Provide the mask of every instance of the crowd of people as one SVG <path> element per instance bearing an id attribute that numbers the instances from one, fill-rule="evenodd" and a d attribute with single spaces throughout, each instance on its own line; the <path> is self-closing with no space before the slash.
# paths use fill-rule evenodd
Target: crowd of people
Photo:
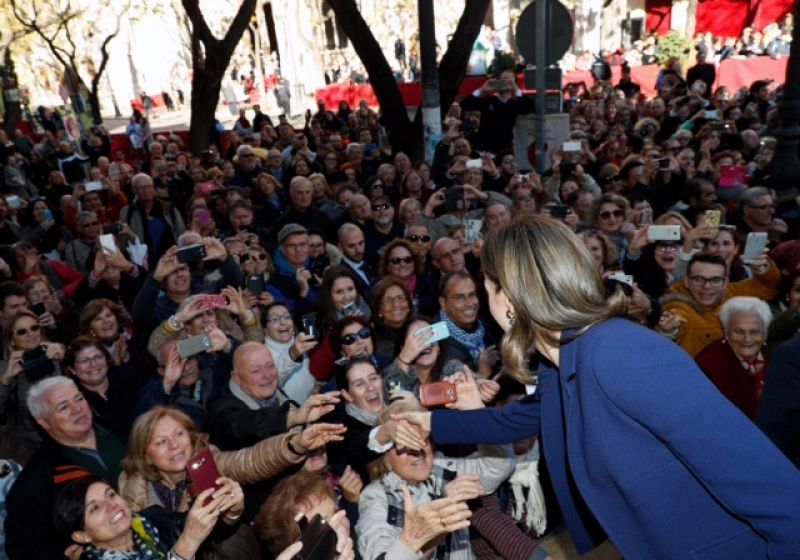
<path id="1" fill-rule="evenodd" d="M 472 445 L 457 437 L 430 438 L 419 422 L 420 398 L 461 410 L 510 407 L 535 389 L 515 375 L 527 354 L 504 360 L 516 316 L 496 314 L 498 271 L 487 277 L 483 245 L 534 215 L 569 237 L 592 271 L 571 269 L 571 280 L 601 273 L 608 302 L 626 300 L 626 321 L 607 323 L 602 339 L 624 346 L 633 321 L 657 333 L 682 366 L 694 359 L 691 384 L 706 396 L 712 385 L 733 405 L 721 416 L 759 428 L 799 467 L 800 244 L 797 203 L 780 206 L 769 183 L 782 86 L 758 80 L 746 91 L 712 90 L 700 72 L 671 67 L 661 75 L 657 98 L 643 100 L 627 72 L 619 83 L 597 82 L 568 96 L 571 140 L 549 153 L 550 169 L 537 175 L 512 151 L 514 121 L 534 108 L 507 70 L 449 108 L 432 161 L 416 160 L 392 145 L 379 113 L 366 105 L 318 106 L 301 129 L 259 111 L 244 111 L 222 144 L 191 154 L 177 134 L 138 135 L 132 150 L 112 150 L 112 138 L 98 125 L 78 147 L 57 126 L 0 140 L 3 185 L 0 206 L 1 449 L 5 552 L 11 560 L 69 558 L 294 558 L 303 525 L 323 517 L 330 540 L 310 558 L 550 558 L 542 537 L 580 516 L 579 550 L 604 530 L 627 558 L 646 557 L 647 544 L 603 523 L 603 511 L 569 509 L 561 492 L 565 449 L 545 469 L 535 431 L 511 443 Z M 215 463 L 211 485 L 199 492 L 193 471 L 203 460 Z M 753 449 L 771 454 L 766 438 Z M 728 547 L 726 559 L 744 553 Z"/>

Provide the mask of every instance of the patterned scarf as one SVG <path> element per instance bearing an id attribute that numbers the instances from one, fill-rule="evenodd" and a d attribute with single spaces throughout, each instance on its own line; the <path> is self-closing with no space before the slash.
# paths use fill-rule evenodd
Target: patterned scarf
<path id="1" fill-rule="evenodd" d="M 159 537 L 158 529 L 144 517 L 134 515 L 131 524 L 133 536 L 133 550 L 126 552 L 97 548 L 90 544 L 84 547 L 84 557 L 88 560 L 148 560 L 167 557 L 168 555 L 158 549 Z"/>
<path id="2" fill-rule="evenodd" d="M 461 345 L 466 348 L 473 360 L 477 362 L 480 353 L 485 348 L 484 337 L 485 332 L 484 327 L 480 321 L 477 321 L 478 328 L 473 332 L 468 332 L 455 324 L 447 315 L 443 309 L 439 313 L 439 319 L 447 324 L 450 333 L 450 337 L 454 339 Z"/>
<path id="3" fill-rule="evenodd" d="M 152 483 L 154 491 L 168 513 L 174 513 L 178 511 L 188 484 L 187 480 L 185 479 L 176 483 L 175 487 L 171 489 L 162 482 L 158 481 Z"/>

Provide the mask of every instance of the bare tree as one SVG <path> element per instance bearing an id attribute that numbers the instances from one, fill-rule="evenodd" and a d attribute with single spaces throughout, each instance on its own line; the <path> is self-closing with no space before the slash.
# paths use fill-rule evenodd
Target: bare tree
<path id="1" fill-rule="evenodd" d="M 369 75 L 370 82 L 382 108 L 383 122 L 389 131 L 393 147 L 412 153 L 419 158 L 423 155 L 423 145 L 421 111 L 417 111 L 414 121 L 410 121 L 392 70 L 370 28 L 361 15 L 356 0 L 328 0 L 337 20 L 348 37 Z M 447 109 L 455 99 L 463 79 L 472 49 L 490 4 L 490 0 L 469 0 L 464 3 L 464 10 L 446 51 L 439 62 L 438 75 L 440 87 L 440 106 Z"/>
<path id="2" fill-rule="evenodd" d="M 255 12 L 256 0 L 243 0 L 225 36 L 221 39 L 217 39 L 210 30 L 199 8 L 199 0 L 181 0 L 192 26 L 191 43 L 193 76 L 191 94 L 190 148 L 195 154 L 208 147 L 213 138 L 215 112 L 218 104 L 222 80 L 234 51 Z"/>
<path id="3" fill-rule="evenodd" d="M 81 73 L 81 60 L 85 58 L 81 56 L 80 49 L 73 37 L 82 32 L 89 24 L 84 18 L 85 14 L 74 9 L 69 1 L 64 9 L 60 3 L 31 0 L 30 3 L 17 0 L 10 0 L 14 16 L 24 29 L 37 35 L 43 40 L 52 54 L 64 68 L 67 79 L 73 81 L 74 90 L 87 92 L 91 108 L 92 121 L 96 124 L 102 123 L 99 102 L 99 85 L 109 59 L 108 45 L 119 32 L 121 14 L 117 14 L 116 27 L 112 32 L 100 40 L 100 62 L 90 71 L 88 87 Z"/>

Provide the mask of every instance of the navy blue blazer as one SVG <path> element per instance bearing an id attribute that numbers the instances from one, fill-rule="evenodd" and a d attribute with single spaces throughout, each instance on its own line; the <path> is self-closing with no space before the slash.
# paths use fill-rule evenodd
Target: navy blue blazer
<path id="1" fill-rule="evenodd" d="M 658 334 L 623 319 L 610 319 L 560 347 L 560 368 L 540 366 L 537 391 L 509 407 L 466 411 L 434 411 L 431 430 L 436 443 L 504 443 L 523 439 L 538 431 L 561 509 L 579 553 L 584 553 L 604 540 L 603 530 L 627 559 L 715 560 L 800 559 L 800 473 L 740 410 L 725 399 L 681 348 Z"/>

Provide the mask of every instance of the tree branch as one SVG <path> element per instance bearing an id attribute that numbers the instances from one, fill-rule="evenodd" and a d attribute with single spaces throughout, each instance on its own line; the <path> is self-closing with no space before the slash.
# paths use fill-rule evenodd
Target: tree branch
<path id="1" fill-rule="evenodd" d="M 236 15 L 227 32 L 221 42 L 220 49 L 221 47 L 220 55 L 224 60 L 229 60 L 240 40 L 244 32 L 247 28 L 255 11 L 256 5 L 256 0 L 243 0 L 243 1 Z"/>
<path id="2" fill-rule="evenodd" d="M 193 29 L 191 34 L 200 41 L 205 44 L 207 51 L 210 46 L 218 41 L 211 32 L 201 12 L 199 5 L 199 0 L 181 0 L 184 8 L 192 24 Z"/>
<path id="3" fill-rule="evenodd" d="M 474 43 L 477 38 L 489 7 L 491 0 L 470 0 L 465 3 L 464 10 L 446 52 L 442 57 L 439 64 L 438 73 L 440 89 L 440 105 L 443 111 L 447 110 L 455 99 L 460 88 Z"/>

